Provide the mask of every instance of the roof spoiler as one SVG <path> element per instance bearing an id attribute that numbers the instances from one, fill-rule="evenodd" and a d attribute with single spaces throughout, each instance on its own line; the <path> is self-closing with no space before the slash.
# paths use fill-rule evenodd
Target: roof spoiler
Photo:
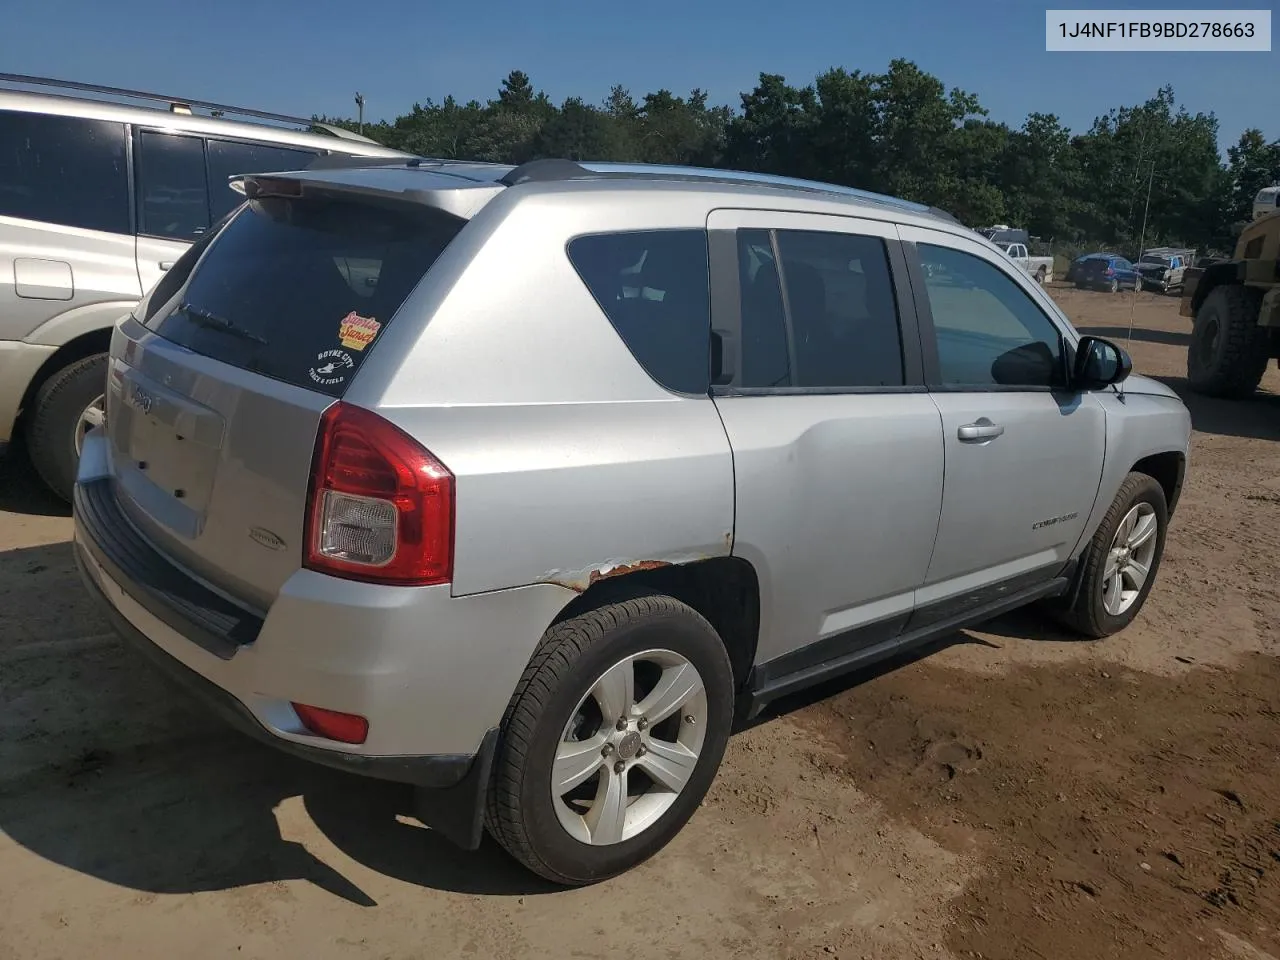
<path id="1" fill-rule="evenodd" d="M 408 189 L 395 187 L 380 178 L 338 177 L 331 179 L 313 175 L 312 171 L 248 174 L 229 178 L 229 186 L 249 200 L 272 198 L 342 197 L 359 198 L 375 204 L 416 205 L 430 208 L 457 219 L 468 220 L 491 199 L 507 188 L 498 182 L 482 182 L 451 175 L 443 171 L 425 171 L 421 185 Z"/>

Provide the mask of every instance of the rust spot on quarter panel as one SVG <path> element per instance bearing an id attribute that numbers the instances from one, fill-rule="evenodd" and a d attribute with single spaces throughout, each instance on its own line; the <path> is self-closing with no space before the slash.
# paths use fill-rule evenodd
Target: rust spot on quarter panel
<path id="1" fill-rule="evenodd" d="M 679 561 L 657 560 L 641 560 L 626 562 L 611 562 L 583 571 L 552 571 L 540 578 L 540 582 L 555 584 L 579 593 L 585 592 L 590 586 L 603 580 L 674 565 Z"/>
<path id="2" fill-rule="evenodd" d="M 671 562 L 658 560 L 643 560 L 628 564 L 611 565 L 592 571 L 589 576 L 589 583 L 595 583 L 601 580 L 623 575 L 670 566 Z"/>

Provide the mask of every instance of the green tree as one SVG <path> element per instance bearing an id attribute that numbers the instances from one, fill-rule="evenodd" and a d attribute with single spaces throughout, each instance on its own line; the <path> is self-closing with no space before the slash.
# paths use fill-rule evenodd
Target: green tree
<path id="1" fill-rule="evenodd" d="M 1260 129 L 1251 128 L 1244 131 L 1236 143 L 1228 148 L 1228 164 L 1225 173 L 1228 181 L 1226 209 L 1223 216 L 1227 224 L 1251 220 L 1253 201 L 1261 189 L 1280 181 L 1280 140 L 1268 144 Z"/>
<path id="2" fill-rule="evenodd" d="M 609 116 L 599 109 L 585 103 L 579 98 L 567 98 L 555 114 L 541 126 L 536 137 L 535 152 L 540 157 L 561 157 L 578 161 L 610 159 L 611 129 Z"/>
<path id="3" fill-rule="evenodd" d="M 1025 226 L 1033 234 L 1082 246 L 1117 247 L 1135 253 L 1145 225 L 1147 242 L 1229 247 L 1232 223 L 1248 218 L 1256 190 L 1280 178 L 1280 142 L 1269 143 L 1259 130 L 1248 130 L 1229 150 L 1226 165 L 1217 151 L 1218 123 L 1213 114 L 1189 113 L 1167 84 L 1141 103 L 1108 107 L 1085 132 L 1072 133 L 1051 113 L 1032 113 L 1017 128 L 991 120 L 975 95 L 954 88 L 905 59 L 894 59 L 882 74 L 832 67 L 801 87 L 781 75 L 761 73 L 754 89 L 741 95 L 739 109 L 711 105 L 705 92 L 696 88 L 683 98 L 664 88 L 638 98 L 616 85 L 598 107 L 571 96 L 557 107 L 521 70 L 510 71 L 488 103 L 426 100 L 395 120 L 366 123 L 366 133 L 381 142 L 425 156 L 517 163 L 543 156 L 728 167 L 826 181 L 895 195 L 943 207 L 974 227 L 1001 221 Z M 316 118 L 355 130 L 350 118 Z"/>
<path id="4" fill-rule="evenodd" d="M 741 95 L 742 113 L 727 124 L 724 165 L 753 171 L 802 177 L 812 176 L 817 165 L 812 146 L 812 134 L 819 108 L 816 92 L 812 86 L 798 88 L 788 85 L 782 75 L 761 74 L 758 85 L 751 93 Z"/>

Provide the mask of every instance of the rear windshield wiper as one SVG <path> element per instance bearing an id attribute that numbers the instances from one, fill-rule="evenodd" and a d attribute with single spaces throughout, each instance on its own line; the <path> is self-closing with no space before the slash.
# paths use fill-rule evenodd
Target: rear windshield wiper
<path id="1" fill-rule="evenodd" d="M 219 329 L 230 335 L 246 340 L 265 345 L 269 342 L 262 337 L 236 324 L 232 321 L 197 307 L 189 303 L 185 303 L 179 308 L 199 325 Z"/>

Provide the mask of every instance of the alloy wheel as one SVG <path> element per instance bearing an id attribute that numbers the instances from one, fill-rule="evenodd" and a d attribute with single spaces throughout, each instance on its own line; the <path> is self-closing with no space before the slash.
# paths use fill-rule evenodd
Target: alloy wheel
<path id="1" fill-rule="evenodd" d="M 1137 601 L 1150 574 L 1157 545 L 1158 522 L 1155 509 L 1145 501 L 1132 506 L 1120 523 L 1107 555 L 1102 587 L 1104 608 L 1110 616 L 1121 616 Z"/>
<path id="2" fill-rule="evenodd" d="M 605 671 L 580 700 L 563 731 L 552 768 L 550 788 L 557 817 L 568 834 L 583 843 L 594 845 L 616 844 L 635 837 L 654 824 L 675 802 L 696 769 L 706 733 L 708 706 L 704 680 L 689 660 L 670 650 L 655 649 L 628 656 Z"/>

